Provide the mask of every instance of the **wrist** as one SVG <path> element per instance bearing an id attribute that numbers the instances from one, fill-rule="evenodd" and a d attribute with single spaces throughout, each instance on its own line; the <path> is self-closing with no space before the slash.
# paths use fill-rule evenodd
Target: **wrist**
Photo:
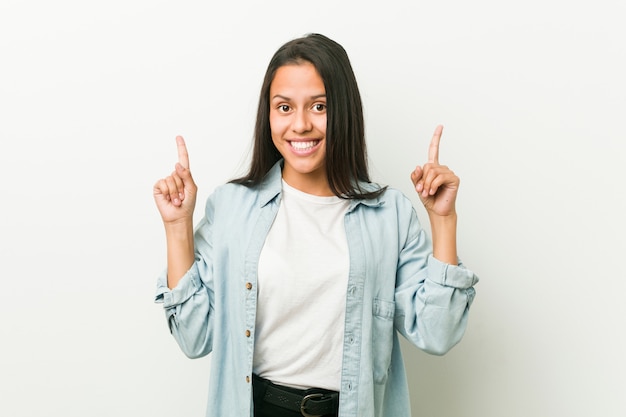
<path id="1" fill-rule="evenodd" d="M 193 235 L 193 222 L 191 218 L 185 218 L 176 221 L 168 222 L 164 222 L 164 226 L 165 230 L 167 236 L 173 238 L 186 238 Z"/>
<path id="2" fill-rule="evenodd" d="M 167 278 L 168 286 L 170 289 L 174 288 L 189 269 L 194 261 L 194 244 L 193 227 L 191 219 L 179 221 L 165 223 L 168 267 Z"/>
<path id="3" fill-rule="evenodd" d="M 454 229 L 455 233 L 458 220 L 457 212 L 453 212 L 447 215 L 439 215 L 428 211 L 429 221 L 430 219 L 431 228 L 435 229 Z"/>
<path id="4" fill-rule="evenodd" d="M 430 218 L 433 247 L 433 256 L 443 262 L 454 265 L 458 263 L 456 240 L 457 224 L 457 216 L 455 212 L 453 214 L 445 216 L 431 215 Z"/>

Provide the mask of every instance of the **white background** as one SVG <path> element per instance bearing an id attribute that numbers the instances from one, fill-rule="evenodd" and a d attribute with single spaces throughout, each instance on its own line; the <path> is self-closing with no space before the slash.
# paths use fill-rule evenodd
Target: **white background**
<path id="1" fill-rule="evenodd" d="M 0 415 L 9 417 L 204 416 L 210 359 L 188 360 L 169 335 L 160 306 L 152 303 L 156 277 L 165 264 L 163 230 L 151 195 L 153 182 L 172 171 L 176 156 L 175 135 L 187 138 L 193 172 L 200 187 L 198 210 L 213 187 L 242 172 L 247 160 L 259 88 L 268 59 L 282 43 L 308 32 L 321 32 L 340 42 L 350 55 L 365 103 L 368 141 L 373 179 L 401 189 L 419 205 L 407 176 L 414 166 L 425 162 L 431 133 L 439 122 L 445 126 L 440 159 L 461 177 L 459 246 L 461 257 L 481 278 L 465 339 L 446 356 L 436 358 L 405 346 L 414 415 L 435 417 L 626 416 L 625 269 L 623 265 L 626 201 L 624 196 L 626 89 L 625 76 L 626 3 L 621 0 L 427 1 L 202 2 L 198 1 L 1 1 L 0 8 L 0 176 L 3 184 L 0 223 L 1 282 Z"/>

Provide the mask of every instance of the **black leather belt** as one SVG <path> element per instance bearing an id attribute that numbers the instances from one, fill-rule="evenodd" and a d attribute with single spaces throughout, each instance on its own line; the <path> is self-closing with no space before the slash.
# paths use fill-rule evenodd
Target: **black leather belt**
<path id="1" fill-rule="evenodd" d="M 305 391 L 290 389 L 274 384 L 255 375 L 254 377 L 265 385 L 265 393 L 262 399 L 269 403 L 292 411 L 299 412 L 305 417 L 319 417 L 329 415 L 336 415 L 338 409 L 339 399 L 339 393 L 334 391 L 325 390 L 313 388 Z"/>

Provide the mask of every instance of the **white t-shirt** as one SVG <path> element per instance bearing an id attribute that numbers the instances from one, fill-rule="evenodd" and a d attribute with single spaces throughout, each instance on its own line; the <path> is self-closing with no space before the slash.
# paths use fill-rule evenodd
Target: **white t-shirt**
<path id="1" fill-rule="evenodd" d="M 283 181 L 283 192 L 279 210 L 261 252 L 258 275 L 258 300 L 255 339 L 254 368 L 255 373 L 278 384 L 304 389 L 315 387 L 339 391 L 341 375 L 346 297 L 349 268 L 349 256 L 344 224 L 344 217 L 350 201 L 335 196 L 325 197 L 310 195 L 293 188 Z"/>

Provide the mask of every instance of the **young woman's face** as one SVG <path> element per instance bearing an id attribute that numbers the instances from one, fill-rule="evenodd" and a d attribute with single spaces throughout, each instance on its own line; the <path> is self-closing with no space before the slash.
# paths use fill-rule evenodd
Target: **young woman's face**
<path id="1" fill-rule="evenodd" d="M 284 159 L 283 178 L 289 185 L 308 193 L 320 195 L 333 195 L 329 188 L 325 168 L 326 136 L 327 115 L 326 110 L 326 99 L 324 83 L 314 66 L 308 62 L 281 66 L 276 72 L 270 88 L 270 108 L 269 119 L 272 139 L 274 144 Z"/>

